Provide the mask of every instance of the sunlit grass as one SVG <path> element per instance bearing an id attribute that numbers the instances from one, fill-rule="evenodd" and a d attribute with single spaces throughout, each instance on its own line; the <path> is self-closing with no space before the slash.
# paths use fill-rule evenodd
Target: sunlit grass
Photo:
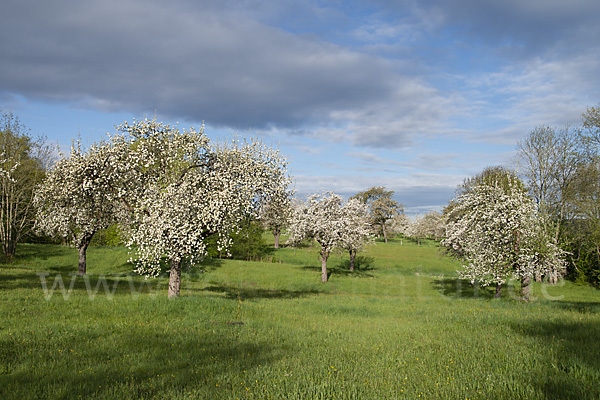
<path id="1" fill-rule="evenodd" d="M 225 399 L 248 398 L 297 399 L 361 399 L 430 398 L 591 399 L 600 397 L 600 297 L 596 289 L 567 283 L 553 287 L 536 283 L 532 287 L 533 303 L 517 302 L 518 284 L 507 285 L 501 300 L 494 300 L 492 290 L 477 288 L 455 277 L 460 264 L 441 255 L 432 243 L 421 246 L 405 241 L 371 245 L 362 256 L 360 269 L 350 274 L 346 269 L 347 255 L 338 253 L 330 258 L 330 282 L 321 284 L 318 248 L 282 249 L 269 253 L 263 261 L 249 262 L 210 259 L 183 274 L 181 298 L 166 300 L 166 276 L 148 281 L 131 275 L 125 248 L 90 248 L 87 280 L 69 275 L 77 270 L 77 251 L 59 246 L 25 245 L 13 264 L 0 266 L 0 398 L 102 398 Z M 73 290 L 65 298 L 58 286 L 50 292 L 59 273 L 67 290 L 73 278 Z M 42 278 L 46 280 L 46 293 L 41 286 Z"/>

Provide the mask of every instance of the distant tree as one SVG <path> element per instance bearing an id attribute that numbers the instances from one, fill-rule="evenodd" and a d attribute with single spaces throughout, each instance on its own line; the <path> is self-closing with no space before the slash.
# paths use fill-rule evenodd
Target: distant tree
<path id="1" fill-rule="evenodd" d="M 327 282 L 328 278 L 327 269 L 327 261 L 333 249 L 344 249 L 350 252 L 352 270 L 355 254 L 361 247 L 363 241 L 367 239 L 369 234 L 367 221 L 365 221 L 366 209 L 365 205 L 355 200 L 350 200 L 345 204 L 340 196 L 332 192 L 328 192 L 324 194 L 314 194 L 308 197 L 307 202 L 297 205 L 291 220 L 288 243 L 295 246 L 307 239 L 313 239 L 320 245 L 321 269 L 321 276 L 322 282 Z"/>
<path id="2" fill-rule="evenodd" d="M 582 164 L 582 160 L 579 150 L 579 132 L 568 127 L 558 130 L 545 126 L 532 130 L 528 137 L 518 143 L 518 161 L 520 172 L 526 179 L 530 191 L 536 201 L 539 210 L 547 221 L 555 225 L 555 241 L 559 239 L 560 229 L 567 216 L 567 209 L 574 194 L 574 184 Z"/>
<path id="3" fill-rule="evenodd" d="M 443 215 L 437 211 L 433 210 L 424 215 L 424 219 L 426 227 L 425 230 L 428 237 L 436 241 L 437 241 L 444 237 L 445 235 L 446 226 Z"/>
<path id="4" fill-rule="evenodd" d="M 353 198 L 369 206 L 369 208 L 372 224 L 374 227 L 378 227 L 379 232 L 381 232 L 386 244 L 388 241 L 386 223 L 396 215 L 403 212 L 403 206 L 394 200 L 392 198 L 395 191 L 389 191 L 384 187 L 373 187 L 365 191 L 357 193 Z"/>
<path id="5" fill-rule="evenodd" d="M 562 240 L 567 250 L 573 253 L 573 267 L 570 275 L 579 282 L 588 282 L 598 286 L 600 284 L 600 106 L 589 107 L 582 116 L 584 129 L 580 132 L 582 165 L 575 178 L 574 187 L 571 205 L 574 216 L 566 223 L 565 234 Z"/>
<path id="6" fill-rule="evenodd" d="M 292 206 L 292 197 L 293 193 L 287 190 L 283 190 L 273 194 L 264 201 L 260 209 L 259 218 L 263 224 L 264 227 L 272 232 L 274 237 L 274 247 L 275 249 L 279 248 L 279 244 L 281 231 L 288 226 L 293 211 Z"/>
<path id="7" fill-rule="evenodd" d="M 367 206 L 355 199 L 349 199 L 342 207 L 343 220 L 344 228 L 341 233 L 341 239 L 340 246 L 349 252 L 350 260 L 350 271 L 354 271 L 355 267 L 355 260 L 357 253 L 363 249 L 365 244 L 369 242 L 371 238 L 371 229 L 369 221 L 369 214 Z"/>
<path id="8" fill-rule="evenodd" d="M 327 261 L 332 250 L 339 247 L 343 229 L 345 216 L 342 210 L 343 199 L 332 191 L 324 194 L 314 194 L 308 197 L 306 202 L 298 205 L 292 217 L 290 225 L 288 243 L 292 245 L 297 245 L 307 239 L 314 239 L 321 247 L 320 253 L 321 261 L 321 278 L 322 282 L 327 282 L 328 278 L 327 269 Z"/>
<path id="9" fill-rule="evenodd" d="M 262 226 L 254 217 L 249 217 L 241 223 L 237 231 L 230 233 L 231 245 L 229 249 L 229 253 L 232 259 L 244 260 L 248 261 L 257 259 L 265 254 L 266 246 L 266 241 L 263 236 L 264 231 Z M 217 253 L 216 256 L 223 255 Z"/>
<path id="10" fill-rule="evenodd" d="M 454 206 L 450 213 L 446 239 L 441 242 L 454 255 L 466 261 L 461 276 L 474 282 L 478 281 L 485 285 L 496 284 L 496 296 L 499 297 L 501 285 L 511 276 L 521 279 L 521 295 L 524 300 L 529 300 L 529 287 L 531 278 L 537 274 L 541 275 L 562 274 L 565 269 L 564 254 L 548 236 L 535 205 L 527 195 L 524 185 L 511 173 L 494 181 L 483 182 L 474 186 L 454 200 Z"/>
<path id="11" fill-rule="evenodd" d="M 517 145 L 518 155 L 518 163 L 520 172 L 527 180 L 530 191 L 534 198 L 541 212 L 545 214 L 549 204 L 549 199 L 553 184 L 553 177 L 556 172 L 556 156 L 555 151 L 558 140 L 555 129 L 545 126 L 534 128 L 524 140 L 519 141 Z"/>
<path id="12" fill-rule="evenodd" d="M 422 239 L 427 238 L 438 241 L 445 233 L 445 223 L 442 214 L 436 211 L 431 211 L 424 215 L 425 216 L 418 217 L 408 225 L 406 232 L 407 236 L 415 238 L 420 246 Z"/>
<path id="13" fill-rule="evenodd" d="M 33 201 L 35 187 L 43 178 L 45 174 L 45 169 L 51 158 L 51 148 L 45 144 L 43 137 L 35 140 L 31 137 L 28 130 L 12 112 L 5 112 L 0 117 L 0 239 L 4 255 L 9 258 L 14 257 L 18 242 L 33 228 L 35 216 Z"/>
<path id="14" fill-rule="evenodd" d="M 395 235 L 400 235 L 401 241 L 402 246 L 402 239 L 404 236 L 408 236 L 408 231 L 410 226 L 412 222 L 404 213 L 400 213 L 392 217 L 392 219 L 388 222 L 391 233 Z"/>
<path id="15" fill-rule="evenodd" d="M 416 216 L 413 220 L 409 221 L 409 223 L 405 230 L 405 235 L 410 238 L 416 241 L 420 247 L 422 241 L 427 235 L 425 231 L 425 227 L 424 220 L 423 216 Z"/>
<path id="16" fill-rule="evenodd" d="M 600 105 L 593 107 L 588 107 L 585 113 L 582 114 L 583 126 L 587 132 L 584 136 L 588 139 L 587 143 L 600 147 Z"/>
<path id="17" fill-rule="evenodd" d="M 590 161 L 579 173 L 574 184 L 575 188 L 571 206 L 574 208 L 575 217 L 567 221 L 562 231 L 562 243 L 568 251 L 572 253 L 571 277 L 580 283 L 588 282 L 598 286 L 600 282 L 600 165 L 596 162 Z"/>
<path id="18" fill-rule="evenodd" d="M 35 196 L 36 216 L 36 227 L 38 231 L 56 237 L 70 238 L 79 251 L 78 275 L 85 275 L 87 270 L 86 252 L 95 234 L 99 231 L 117 223 L 122 215 L 122 209 L 120 208 L 118 187 L 121 183 L 117 170 L 115 148 L 109 142 L 101 142 L 83 150 L 78 140 L 72 145 L 70 157 L 61 157 L 49 171 L 44 181 L 37 187 Z"/>

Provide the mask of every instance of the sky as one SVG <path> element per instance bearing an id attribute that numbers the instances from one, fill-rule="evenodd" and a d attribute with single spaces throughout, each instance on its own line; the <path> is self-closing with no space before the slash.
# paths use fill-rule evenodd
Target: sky
<path id="1" fill-rule="evenodd" d="M 600 102 L 600 0 L 399 0 L 395 1 L 239 0 L 88 0 L 2 0 L 0 8 L 0 110 L 14 112 L 35 136 L 42 135 L 67 150 L 75 136 L 87 144 L 104 139 L 122 122 L 149 117 L 184 128 L 202 126 L 212 140 L 227 140 L 237 136 L 257 136 L 286 155 L 298 196 L 330 190 L 347 197 L 373 186 L 386 186 L 411 216 L 442 208 L 454 195 L 455 187 L 487 166 L 512 164 L 517 142 L 538 126 L 580 125 L 582 112 Z"/>

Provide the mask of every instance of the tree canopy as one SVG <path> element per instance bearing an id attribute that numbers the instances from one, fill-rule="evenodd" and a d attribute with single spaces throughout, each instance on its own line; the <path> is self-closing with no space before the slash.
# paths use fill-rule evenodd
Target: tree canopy
<path id="1" fill-rule="evenodd" d="M 451 254 L 465 261 L 461 276 L 473 282 L 477 281 L 485 285 L 496 284 L 498 296 L 502 285 L 513 276 L 521 280 L 523 298 L 528 300 L 528 291 L 530 279 L 537 275 L 563 274 L 565 267 L 563 253 L 548 236 L 543 223 L 533 201 L 529 197 L 520 180 L 510 173 L 493 180 L 483 180 L 455 199 L 448 218 L 447 237 L 442 243 Z"/>
<path id="2" fill-rule="evenodd" d="M 340 196 L 332 192 L 321 194 L 312 194 L 305 203 L 297 205 L 290 224 L 288 244 L 296 245 L 307 239 L 313 239 L 320 245 L 321 267 L 321 276 L 322 282 L 327 282 L 328 278 L 327 267 L 327 261 L 333 249 L 343 249 L 351 252 L 351 262 L 356 252 L 361 248 L 362 242 L 368 239 L 368 229 L 367 210 L 364 204 L 352 199 L 345 203 Z"/>
<path id="3" fill-rule="evenodd" d="M 403 205 L 394 200 L 393 199 L 394 191 L 388 191 L 385 187 L 372 187 L 365 191 L 358 193 L 351 198 L 356 199 L 364 204 L 368 205 L 371 218 L 371 222 L 374 228 L 376 228 L 378 232 L 382 234 L 386 243 L 388 242 L 387 229 L 387 222 L 395 216 L 403 211 Z"/>
<path id="4" fill-rule="evenodd" d="M 38 231 L 54 236 L 72 239 L 79 252 L 79 263 L 78 272 L 81 276 L 87 272 L 86 251 L 96 232 L 122 221 L 123 213 L 119 197 L 123 192 L 121 178 L 117 172 L 119 159 L 115 146 L 106 141 L 90 146 L 88 150 L 83 150 L 79 141 L 72 145 L 70 156 L 59 159 L 48 172 L 45 180 L 37 187 L 35 196 L 36 216 L 36 227 Z"/>
<path id="5" fill-rule="evenodd" d="M 26 233 L 32 229 L 35 212 L 33 202 L 35 186 L 44 178 L 47 165 L 51 157 L 50 147 L 46 145 L 43 138 L 33 139 L 28 130 L 13 113 L 9 112 L 0 115 L 0 239 L 4 255 L 10 258 L 15 254 L 17 245 Z"/>

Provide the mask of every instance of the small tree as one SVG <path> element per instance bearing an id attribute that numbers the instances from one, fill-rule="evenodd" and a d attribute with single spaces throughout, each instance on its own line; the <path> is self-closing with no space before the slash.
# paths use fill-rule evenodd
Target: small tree
<path id="1" fill-rule="evenodd" d="M 562 274 L 565 268 L 563 253 L 547 235 L 540 220 L 534 203 L 527 195 L 523 185 L 514 175 L 509 174 L 495 182 L 483 183 L 473 186 L 465 193 L 454 200 L 454 206 L 450 212 L 446 238 L 442 243 L 453 254 L 466 261 L 461 276 L 474 282 L 479 280 L 483 285 L 496 284 L 496 296 L 499 297 L 501 285 L 511 276 L 521 279 L 521 292 L 524 300 L 529 300 L 529 285 L 532 277 L 536 275 Z"/>
<path id="2" fill-rule="evenodd" d="M 350 200 L 345 204 L 340 196 L 332 192 L 328 192 L 324 194 L 314 194 L 308 197 L 306 203 L 298 205 L 291 219 L 288 243 L 296 245 L 307 239 L 313 239 L 320 245 L 321 269 L 321 276 L 322 282 L 327 282 L 328 278 L 327 269 L 327 261 L 329 256 L 334 249 L 343 249 L 349 251 L 351 259 L 351 270 L 354 270 L 353 265 L 356 253 L 360 248 L 369 235 L 369 226 L 366 218 L 367 210 L 365 205 L 355 200 Z"/>
<path id="3" fill-rule="evenodd" d="M 78 273 L 83 276 L 87 271 L 86 255 L 87 249 L 95 233 L 119 221 L 118 185 L 120 184 L 116 170 L 114 149 L 109 142 L 103 142 L 90 146 L 89 150 L 82 150 L 80 143 L 76 142 L 72 145 L 70 157 L 60 159 L 48 173 L 46 179 L 37 187 L 35 197 L 37 229 L 41 232 L 54 236 L 69 237 L 78 249 L 79 254 Z"/>
<path id="4" fill-rule="evenodd" d="M 369 222 L 369 214 L 367 206 L 355 199 L 351 199 L 342 206 L 342 213 L 344 216 L 343 222 L 345 226 L 341 233 L 340 247 L 348 251 L 350 258 L 350 271 L 354 271 L 355 265 L 355 259 L 358 252 L 362 250 L 365 244 L 371 240 L 371 228 Z"/>
<path id="5" fill-rule="evenodd" d="M 545 126 L 533 129 L 524 140 L 518 143 L 518 160 L 521 172 L 526 179 L 529 189 L 537 204 L 538 209 L 550 226 L 555 225 L 555 240 L 558 241 L 561 227 L 572 215 L 568 215 L 568 207 L 575 195 L 575 188 L 577 177 L 582 173 L 583 161 L 580 152 L 580 132 L 569 127 L 558 130 Z"/>
<path id="6" fill-rule="evenodd" d="M 388 221 L 398 214 L 403 212 L 403 206 L 394 200 L 392 198 L 395 191 L 389 191 L 384 187 L 373 187 L 365 191 L 357 193 L 352 199 L 356 199 L 361 202 L 368 205 L 370 213 L 372 224 L 382 234 L 386 244 L 388 241 L 386 225 Z"/>
<path id="7" fill-rule="evenodd" d="M 35 216 L 33 202 L 35 186 L 43 179 L 46 166 L 50 159 L 50 147 L 44 144 L 43 138 L 33 140 L 25 127 L 16 116 L 9 112 L 0 115 L 0 239 L 4 255 L 10 258 L 14 256 L 17 245 L 23 236 L 33 227 Z"/>
<path id="8" fill-rule="evenodd" d="M 391 232 L 395 235 L 400 235 L 400 240 L 401 246 L 403 243 L 403 237 L 408 236 L 408 231 L 410 226 L 412 222 L 403 212 L 392 217 L 389 223 L 389 227 Z"/>
<path id="9" fill-rule="evenodd" d="M 410 223 L 406 231 L 408 236 L 415 238 L 420 245 L 422 239 L 427 238 L 432 239 L 437 241 L 445 235 L 445 223 L 442 215 L 436 211 L 431 211 L 421 217 L 417 217 L 412 223 Z"/>
<path id="10" fill-rule="evenodd" d="M 342 212 L 342 197 L 332 192 L 321 195 L 317 194 L 310 195 L 305 204 L 301 204 L 295 211 L 290 224 L 288 244 L 296 245 L 307 239 L 314 239 L 321 247 L 320 253 L 321 261 L 321 278 L 322 282 L 327 282 L 328 278 L 327 269 L 327 261 L 330 254 L 333 249 L 339 246 L 344 226 L 343 221 L 345 217 Z"/>
<path id="11" fill-rule="evenodd" d="M 416 216 L 414 220 L 410 221 L 408 225 L 405 230 L 405 235 L 410 238 L 414 239 L 420 247 L 422 241 L 427 235 L 426 231 L 426 227 L 424 217 L 420 216 Z"/>
<path id="12" fill-rule="evenodd" d="M 259 217 L 264 227 L 272 232 L 274 237 L 274 248 L 278 250 L 281 231 L 288 226 L 293 211 L 291 202 L 292 192 L 285 190 L 283 190 L 273 194 L 265 200 L 261 207 Z"/>

